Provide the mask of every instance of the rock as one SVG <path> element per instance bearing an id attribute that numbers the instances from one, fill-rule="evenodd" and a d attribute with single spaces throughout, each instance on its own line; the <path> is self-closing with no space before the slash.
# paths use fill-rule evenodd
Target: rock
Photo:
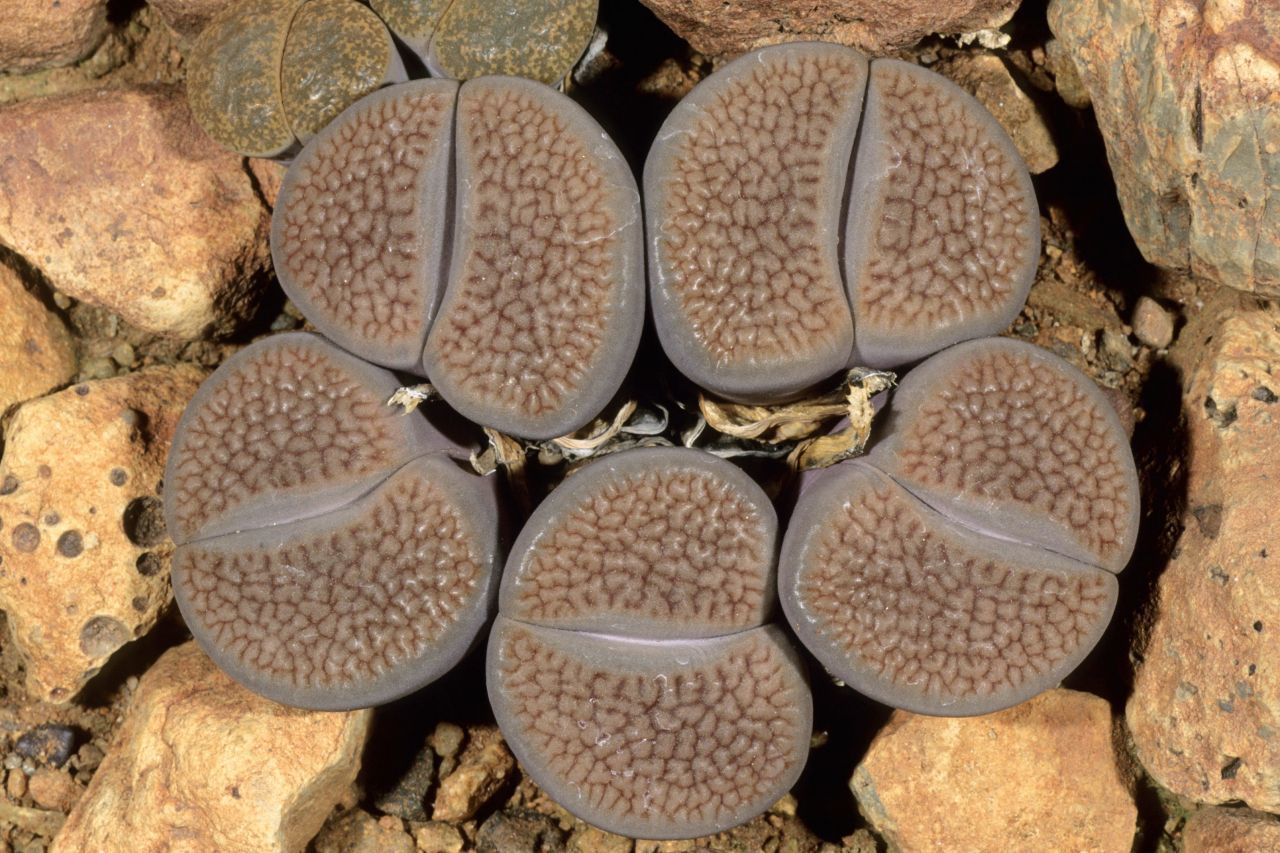
<path id="1" fill-rule="evenodd" d="M 427 740 L 433 750 L 441 759 L 439 774 L 442 777 L 449 775 L 456 766 L 456 760 L 466 734 L 462 727 L 450 722 L 438 722 Z"/>
<path id="2" fill-rule="evenodd" d="M 474 729 L 455 770 L 441 780 L 434 802 L 432 816 L 434 820 L 458 822 L 471 818 L 502 786 L 515 768 L 515 761 L 495 726 Z"/>
<path id="3" fill-rule="evenodd" d="M 326 826 L 310 847 L 316 853 L 414 853 L 416 848 L 413 838 L 405 832 L 396 818 L 394 825 L 385 819 L 379 819 L 364 811 L 357 809 L 348 812 Z"/>
<path id="4" fill-rule="evenodd" d="M 182 90 L 173 86 L 111 89 L 19 102 L 0 110 L 0 239 L 42 272 L 54 287 L 70 296 L 108 309 L 140 329 L 188 338 L 230 330 L 253 309 L 268 262 L 269 214 L 242 159 L 221 149 L 193 122 Z"/>
<path id="5" fill-rule="evenodd" d="M 925 850 L 1005 851 L 1010 849 L 1115 851 L 1125 853 L 1131 849 L 1136 823 L 1136 807 L 1120 776 L 1112 747 L 1112 718 L 1107 702 L 1089 694 L 1055 688 L 1011 709 L 972 718 L 937 718 L 896 711 L 876 737 L 850 782 L 864 816 L 894 849 Z"/>
<path id="6" fill-rule="evenodd" d="M 24 287 L 17 273 L 0 262 L 0 314 L 5 320 L 0 326 L 0 415 L 13 405 L 41 395 L 70 381 L 77 370 L 74 344 L 64 324 Z"/>
<path id="7" fill-rule="evenodd" d="M 1183 853 L 1251 853 L 1280 850 L 1280 818 L 1237 808 L 1215 808 L 1200 809 L 1188 818 L 1182 830 Z"/>
<path id="8" fill-rule="evenodd" d="M 512 808 L 496 812 L 481 824 L 476 834 L 476 853 L 560 853 L 565 850 L 564 833 L 549 816 L 529 810 Z"/>
<path id="9" fill-rule="evenodd" d="M 435 781 L 435 756 L 430 746 L 424 744 L 414 755 L 408 768 L 385 790 L 369 791 L 372 806 L 379 812 L 407 820 L 418 821 L 428 821 L 425 800 L 427 791 Z"/>
<path id="10" fill-rule="evenodd" d="M 193 39 L 211 18 L 235 0 L 149 0 L 149 5 L 154 8 L 163 21 L 178 35 L 186 39 Z"/>
<path id="11" fill-rule="evenodd" d="M 464 838 L 458 829 L 446 823 L 432 821 L 417 826 L 414 831 L 414 839 L 418 850 L 422 853 L 461 853 L 465 845 Z"/>
<path id="12" fill-rule="evenodd" d="M 108 31 L 107 0 L 7 0 L 0 22 L 0 73 L 23 73 L 50 67 L 69 65 L 86 56 L 96 48 Z"/>
<path id="13" fill-rule="evenodd" d="M 962 52 L 934 65 L 932 69 L 954 81 L 981 102 L 1009 135 L 1032 173 L 1040 174 L 1057 164 L 1059 153 L 1046 122 L 1037 106 L 1015 80 L 1002 60 L 994 54 Z"/>
<path id="14" fill-rule="evenodd" d="M 807 0 L 642 0 L 659 18 L 697 50 L 710 56 L 739 53 L 768 44 L 798 40 L 818 40 L 844 43 L 874 54 L 908 46 L 933 33 L 953 34 L 974 32 L 1004 25 L 1018 7 L 1020 0 L 834 0 L 820 4 Z"/>
<path id="15" fill-rule="evenodd" d="M 65 823 L 66 816 L 59 812 L 19 806 L 0 799 L 0 827 L 13 827 L 30 833 L 43 839 L 54 837 Z M 31 846 L 23 848 L 24 852 L 37 853 L 44 850 L 43 841 L 36 841 Z"/>
<path id="16" fill-rule="evenodd" d="M 21 757 L 30 759 L 36 763 L 57 768 L 62 767 L 72 755 L 78 735 L 75 730 L 67 726 L 51 723 L 46 723 L 35 726 L 20 736 L 14 746 L 14 752 Z"/>
<path id="17" fill-rule="evenodd" d="M 1091 100 L 1088 92 L 1080 78 L 1069 50 L 1060 39 L 1052 38 L 1045 43 L 1045 65 L 1054 79 L 1054 86 L 1058 94 L 1068 105 L 1078 109 L 1085 109 L 1091 105 Z"/>
<path id="18" fill-rule="evenodd" d="M 203 377 L 195 367 L 151 367 L 117 378 L 81 384 L 20 406 L 6 431 L 0 471 L 0 609 L 7 611 L 9 631 L 26 664 L 27 688 L 31 696 L 59 703 L 68 701 L 116 649 L 147 631 L 170 600 L 168 561 L 173 548 L 165 532 L 158 489 L 172 435 L 184 407 Z"/>
<path id="19" fill-rule="evenodd" d="M 227 677 L 191 642 L 166 652 L 144 675 L 113 747 L 56 839 L 51 851 L 134 851 L 148 853 L 171 850 L 302 850 L 355 779 L 370 717 L 369 711 L 341 713 L 309 712 L 276 704 L 247 691 Z"/>
<path id="20" fill-rule="evenodd" d="M 1280 43 L 1267 34 L 1280 32 L 1280 7 L 1273 3 L 1173 3 L 1166 0 L 1053 0 L 1049 8 L 1050 27 L 1069 52 L 1095 108 L 1128 227 L 1144 256 L 1153 263 L 1249 291 L 1280 295 L 1280 158 Z"/>
<path id="21" fill-rule="evenodd" d="M 27 791 L 28 781 L 26 774 L 19 768 L 15 768 L 7 772 L 5 783 L 5 792 L 8 798 L 13 801 L 17 801 L 24 797 Z"/>
<path id="22" fill-rule="evenodd" d="M 1280 433 L 1280 310 L 1259 308 L 1252 310 L 1228 309 L 1224 317 L 1208 308 L 1181 336 L 1198 347 L 1185 370 L 1184 400 L 1188 437 L 1184 528 L 1171 561 L 1159 579 L 1158 606 L 1125 715 L 1139 759 L 1153 777 L 1172 792 L 1197 802 L 1217 804 L 1238 799 L 1262 811 L 1280 812 L 1280 674 L 1280 595 L 1280 505 L 1274 456 Z"/>
<path id="23" fill-rule="evenodd" d="M 1132 321 L 1134 335 L 1142 343 L 1157 350 L 1168 347 L 1173 341 L 1175 325 L 1173 315 L 1152 298 L 1144 295 L 1139 297 L 1135 305 Z"/>
<path id="24" fill-rule="evenodd" d="M 40 768 L 33 774 L 28 783 L 28 792 L 38 807 L 65 813 L 69 812 L 83 791 L 66 771 L 49 768 Z"/>

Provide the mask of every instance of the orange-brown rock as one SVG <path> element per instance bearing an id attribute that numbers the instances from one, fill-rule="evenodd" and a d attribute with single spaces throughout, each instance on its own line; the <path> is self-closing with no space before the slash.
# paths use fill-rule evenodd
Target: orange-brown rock
<path id="1" fill-rule="evenodd" d="M 0 73 L 23 73 L 40 69 L 71 64 L 88 55 L 104 38 L 108 29 L 107 0 L 6 0 L 0 19 Z"/>
<path id="2" fill-rule="evenodd" d="M 1173 559 L 1160 577 L 1157 610 L 1125 716 L 1140 760 L 1155 779 L 1179 796 L 1208 804 L 1239 800 L 1261 811 L 1280 812 L 1280 646 L 1280 476 L 1275 457 L 1280 441 L 1280 309 L 1247 306 L 1186 328 L 1179 341 L 1198 348 L 1185 376 L 1183 402 L 1189 444 L 1184 527 Z"/>
<path id="3" fill-rule="evenodd" d="M 1112 747 L 1112 716 L 1107 702 L 1089 694 L 1055 688 L 1015 707 L 985 716 L 965 718 L 927 717 L 897 710 L 875 739 L 850 783 L 863 814 L 891 846 L 903 850 L 961 850 L 977 853 L 1016 850 L 1082 850 L 1128 852 L 1132 846 L 1137 809 L 1120 775 Z"/>
<path id="4" fill-rule="evenodd" d="M 104 90 L 23 101 L 0 110 L 0 241 L 18 252 L 64 294 L 111 310 L 140 329 L 188 338 L 233 328 L 254 305 L 268 265 L 269 214 L 242 159 L 221 149 L 192 120 L 183 92 L 176 88 L 148 87 Z"/>
<path id="5" fill-rule="evenodd" d="M 438 821 L 462 821 L 471 818 L 503 785 L 515 768 L 515 761 L 496 728 L 488 727 L 473 730 L 456 768 L 441 780 L 434 800 L 432 819 Z"/>
<path id="6" fill-rule="evenodd" d="M 39 299 L 26 289 L 15 271 L 6 265 L 0 264 L 0 325 L 0 414 L 16 404 L 38 396 L 70 381 L 75 374 L 77 363 L 73 341 L 61 320 L 46 308 Z"/>
<path id="7" fill-rule="evenodd" d="M 1145 257 L 1153 263 L 1249 291 L 1280 296 L 1280 74 L 1280 5 L 1268 2 L 1185 2 L 1181 0 L 1053 0 L 1049 8 L 1049 25 L 1072 60 L 1094 106 L 1128 228 Z"/>
<path id="8" fill-rule="evenodd" d="M 0 470 L 0 609 L 6 610 L 12 641 L 26 662 L 27 689 L 35 698 L 66 703 L 118 648 L 147 631 L 171 598 L 167 564 L 173 547 L 165 533 L 158 490 L 173 431 L 185 405 L 203 376 L 191 366 L 147 368 L 118 378 L 88 382 L 20 406 L 6 431 Z"/>
<path id="9" fill-rule="evenodd" d="M 785 41 L 814 40 L 837 42 L 878 54 L 910 45 L 933 33 L 953 34 L 973 32 L 1000 26 L 1010 19 L 1020 0 L 831 0 L 822 4 L 806 0 L 642 0 L 655 14 L 696 49 L 707 55 L 737 54 L 761 46 Z"/>
<path id="10" fill-rule="evenodd" d="M 1280 820 L 1277 816 L 1253 812 L 1247 809 L 1210 807 L 1195 812 L 1187 820 L 1182 831 L 1182 853 L 1257 853 L 1280 850 Z"/>
<path id="11" fill-rule="evenodd" d="M 355 779 L 370 719 L 368 710 L 344 713 L 311 712 L 285 707 L 254 695 L 225 676 L 192 642 L 166 652 L 144 676 L 115 743 L 53 844 L 52 851 L 102 851 L 106 853 L 158 853 L 173 850 L 303 850 Z"/>

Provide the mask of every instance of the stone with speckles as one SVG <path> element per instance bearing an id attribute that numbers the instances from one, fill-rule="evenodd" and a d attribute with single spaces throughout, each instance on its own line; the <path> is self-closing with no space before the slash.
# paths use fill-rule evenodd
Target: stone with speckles
<path id="1" fill-rule="evenodd" d="M 757 485 L 725 460 L 682 448 L 630 450 L 598 460 L 564 482 L 537 508 L 514 545 L 500 595 L 500 614 L 491 633 L 488 654 L 489 692 L 497 720 L 514 753 L 535 781 L 571 812 L 606 831 L 645 838 L 688 838 L 720 831 L 755 817 L 791 788 L 805 762 L 812 716 L 811 699 L 798 656 L 779 628 L 764 624 L 772 612 L 777 521 L 769 501 Z"/>
<path id="2" fill-rule="evenodd" d="M 155 492 L 183 405 L 194 394 L 203 374 L 190 366 L 146 368 L 119 378 L 89 382 L 20 406 L 6 432 L 0 478 L 0 608 L 5 609 L 11 638 L 26 663 L 27 690 L 34 697 L 57 703 L 66 703 L 118 648 L 149 630 L 169 601 L 169 544 Z"/>
<path id="3" fill-rule="evenodd" d="M 1273 307 L 1238 306 L 1218 298 L 1195 315 L 1183 334 L 1182 395 L 1188 434 L 1184 511 L 1173 558 L 1160 576 L 1158 596 L 1126 713 L 1137 757 L 1155 780 L 1178 796 L 1214 805 L 1239 800 L 1260 811 L 1280 813 L 1280 600 L 1280 515 L 1274 459 L 1280 428 L 1280 312 Z"/>

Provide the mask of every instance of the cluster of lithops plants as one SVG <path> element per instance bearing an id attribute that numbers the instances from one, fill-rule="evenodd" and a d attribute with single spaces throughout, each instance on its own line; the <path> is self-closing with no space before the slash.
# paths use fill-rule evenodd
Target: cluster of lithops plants
<path id="1" fill-rule="evenodd" d="M 655 839 L 717 832 L 758 815 L 794 783 L 805 763 L 813 714 L 805 666 L 778 617 L 833 676 L 883 703 L 934 715 L 980 714 L 1015 704 L 1058 682 L 1084 658 L 1106 628 L 1136 535 L 1139 492 L 1125 432 L 1101 391 L 1067 363 L 1029 344 L 994 337 L 1022 308 L 1038 259 L 1038 212 L 1028 175 L 1005 133 L 970 97 L 932 72 L 831 45 L 801 44 L 761 49 L 713 73 L 670 114 L 644 166 L 645 223 L 634 179 L 608 136 L 578 105 L 545 85 L 511 77 L 413 81 L 364 96 L 313 137 L 290 167 L 273 214 L 272 251 L 281 284 L 318 332 L 270 336 L 229 359 L 204 385 L 181 420 L 165 480 L 176 598 L 195 637 L 234 678 L 277 701 L 321 710 L 378 705 L 428 684 L 462 659 L 498 610 L 488 641 L 487 688 L 501 730 L 530 776 L 574 814 L 611 831 Z M 475 424 L 534 440 L 563 436 L 595 419 L 619 390 L 636 351 L 644 318 L 646 248 L 654 325 L 671 362 L 697 384 L 723 398 L 765 403 L 802 397 L 851 365 L 912 368 L 891 398 L 868 456 L 803 474 L 785 531 L 763 489 L 731 462 L 688 447 L 633 449 L 602 456 L 570 475 L 534 511 L 507 550 L 501 490 L 469 467 L 468 424 L 437 401 L 406 414 L 386 404 L 400 384 L 426 378 L 452 410 Z M 419 44 L 442 44 L 448 12 L 420 30 Z"/>
<path id="2" fill-rule="evenodd" d="M 517 75 L 553 84 L 564 79 L 587 47 L 595 27 L 598 0 L 372 0 L 369 6 L 355 0 L 236 0 L 215 16 L 196 38 L 189 55 L 188 92 L 194 115 L 211 137 L 230 149 L 250 156 L 288 158 L 353 102 L 386 85 L 405 81 L 424 67 L 432 76 L 459 80 L 488 75 Z"/>

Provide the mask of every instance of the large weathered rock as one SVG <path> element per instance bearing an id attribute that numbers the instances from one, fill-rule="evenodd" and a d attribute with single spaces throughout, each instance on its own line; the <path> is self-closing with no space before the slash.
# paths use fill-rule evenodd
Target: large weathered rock
<path id="1" fill-rule="evenodd" d="M 1197 811 L 1188 818 L 1182 832 L 1182 853 L 1257 853 L 1280 850 L 1280 818 L 1243 809 L 1232 809 L 1211 807 Z"/>
<path id="2" fill-rule="evenodd" d="M 1280 155 L 1280 4 L 1232 2 L 1194 3 L 1176 0 L 1052 0 L 1048 21 L 1060 42 L 1067 47 L 1094 105 L 1129 230 L 1147 259 L 1168 269 L 1183 270 L 1241 289 L 1280 295 Z"/>
<path id="3" fill-rule="evenodd" d="M 254 695 L 225 676 L 192 642 L 167 652 L 144 676 L 113 750 L 109 753 L 55 841 L 52 850 L 145 853 L 174 850 L 301 850 L 320 828 L 331 810 L 355 780 L 370 718 L 368 710 L 345 713 L 309 712 L 283 706 Z"/>
<path id="4" fill-rule="evenodd" d="M 1007 710 L 985 716 L 966 718 L 937 718 L 897 711 L 876 737 L 850 783 L 863 814 L 891 845 L 903 850 L 963 850 L 967 851 L 1054 850 L 1130 851 L 1136 822 L 1136 807 L 1120 776 L 1111 743 L 1112 717 L 1106 701 L 1091 695 L 1057 688 Z"/>
<path id="5" fill-rule="evenodd" d="M 0 73 L 26 72 L 44 68 L 71 64 L 87 55 L 102 41 L 108 29 L 107 0 L 6 0 L 0 19 Z"/>
<path id="6" fill-rule="evenodd" d="M 169 87 L 106 90 L 23 102 L 0 109 L 0 241 L 20 253 L 66 295 L 108 308 L 142 330 L 188 337 L 232 327 L 252 306 L 259 277 L 268 268 L 269 215 L 242 160 L 218 147 L 193 121 L 181 90 Z"/>
<path id="7" fill-rule="evenodd" d="M 1230 311 L 1221 322 L 1201 321 L 1183 332 L 1182 341 L 1199 345 L 1199 358 L 1190 367 L 1183 397 L 1188 431 L 1187 514 L 1175 556 L 1160 578 L 1157 613 L 1126 714 L 1138 756 L 1151 775 L 1171 791 L 1195 801 L 1215 804 L 1238 799 L 1257 809 L 1280 813 L 1280 641 L 1280 477 L 1275 460 L 1280 434 L 1280 310 Z"/>
<path id="8" fill-rule="evenodd" d="M 823 4 L 805 0 L 642 0 L 655 14 L 696 49 L 708 55 L 736 54 L 763 45 L 784 41 L 815 40 L 839 42 L 877 53 L 907 46 L 932 33 L 966 33 L 999 26 L 1008 21 L 1021 0 L 832 0 Z"/>
<path id="9" fill-rule="evenodd" d="M 16 272 L 4 264 L 0 264 L 0 349 L 0 414 L 16 403 L 36 397 L 70 381 L 76 373 L 76 359 L 74 345 L 64 325 L 33 295 L 25 289 Z"/>
<path id="10" fill-rule="evenodd" d="M 0 608 L 6 611 L 13 641 L 27 663 L 27 689 L 35 698 L 67 702 L 116 649 L 148 630 L 169 600 L 168 559 L 173 548 L 165 532 L 158 489 L 172 435 L 181 412 L 201 381 L 200 371 L 188 366 L 148 368 L 119 378 L 86 383 L 20 406 L 7 430 L 0 470 Z"/>

